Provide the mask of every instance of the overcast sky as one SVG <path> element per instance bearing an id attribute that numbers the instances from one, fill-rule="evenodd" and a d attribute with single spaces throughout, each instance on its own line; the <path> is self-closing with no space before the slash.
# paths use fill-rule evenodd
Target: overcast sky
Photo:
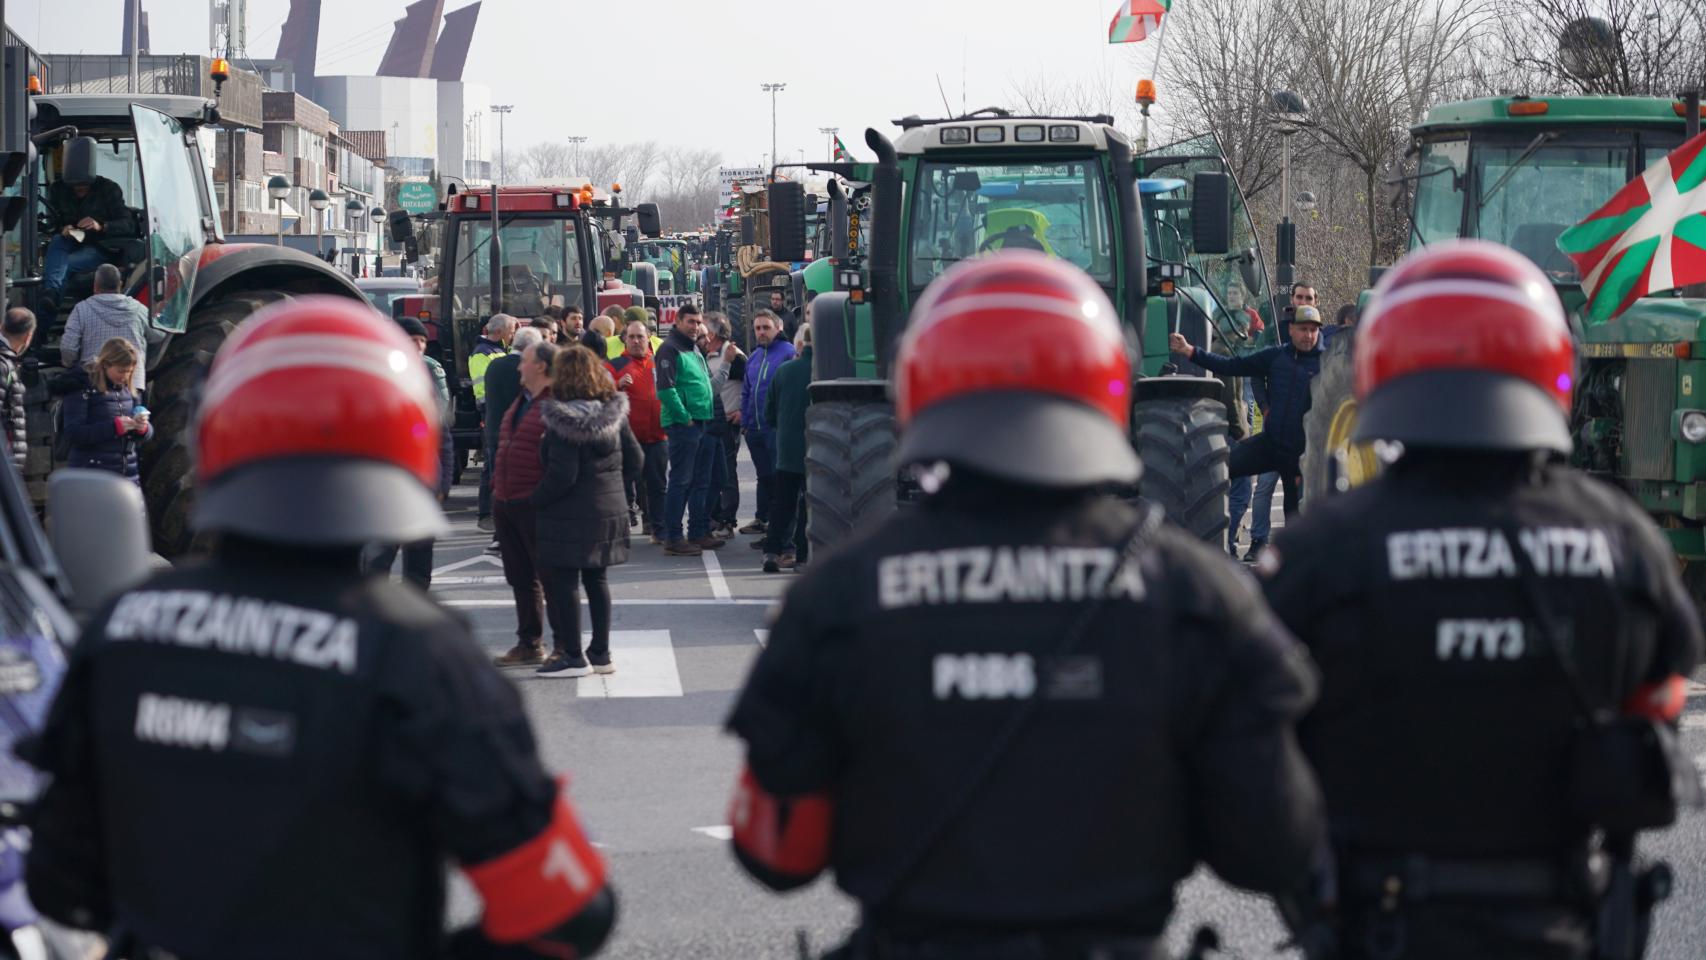
<path id="1" fill-rule="evenodd" d="M 857 156 L 868 158 L 863 130 L 906 115 L 942 116 L 944 107 L 937 76 L 952 108 L 1010 105 L 1012 85 L 1031 77 L 1100 78 L 1128 91 L 1153 62 L 1153 42 L 1110 48 L 1104 38 L 1118 0 L 864 0 L 856 3 L 762 3 L 711 0 L 485 0 L 463 79 L 490 86 L 494 102 L 515 104 L 504 131 L 509 149 L 576 134 L 603 143 L 649 139 L 716 149 L 728 163 L 757 163 L 770 149 L 770 100 L 760 83 L 786 82 L 777 99 L 779 153 L 822 158 L 827 140 L 817 129 L 834 125 Z M 11 0 L 5 6 L 13 30 L 42 53 L 118 53 L 121 43 L 123 0 Z M 373 74 L 407 0 L 329 0 L 323 5 L 319 74 Z M 154 53 L 208 53 L 208 0 L 145 0 Z M 289 0 L 248 0 L 249 54 L 273 56 Z M 446 0 L 447 12 L 465 0 Z"/>

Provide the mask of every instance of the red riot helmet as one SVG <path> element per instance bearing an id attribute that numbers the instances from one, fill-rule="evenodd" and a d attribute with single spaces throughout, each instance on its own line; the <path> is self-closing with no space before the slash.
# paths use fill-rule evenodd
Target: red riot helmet
<path id="1" fill-rule="evenodd" d="M 902 436 L 899 453 L 902 465 L 941 460 L 1016 483 L 1062 489 L 1137 481 L 1142 467 L 1128 439 L 1131 375 L 1127 347 L 1114 308 L 1101 288 L 1075 265 L 1034 251 L 1011 250 L 958 264 L 932 283 L 916 306 L 898 352 L 895 395 Z"/>
<path id="2" fill-rule="evenodd" d="M 1568 420 L 1576 368 L 1573 342 L 1563 308 L 1546 275 L 1527 258 L 1506 247 L 1482 240 L 1456 240 L 1432 244 L 1405 257 L 1383 275 L 1356 330 L 1355 390 L 1360 406 L 1354 440 L 1399 440 L 1408 447 L 1471 450 L 1549 450 L 1567 454 L 1571 448 Z"/>
<path id="3" fill-rule="evenodd" d="M 416 347 L 397 326 L 360 301 L 316 295 L 264 307 L 236 329 L 214 359 L 200 404 L 194 526 L 201 531 L 236 533 L 267 541 L 306 546 L 340 546 L 421 540 L 442 534 L 446 527 L 436 498 L 441 430 L 437 393 Z"/>

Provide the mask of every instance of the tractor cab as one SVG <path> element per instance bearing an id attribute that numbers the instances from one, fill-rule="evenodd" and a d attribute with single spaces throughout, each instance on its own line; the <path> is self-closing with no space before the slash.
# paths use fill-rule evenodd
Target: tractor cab
<path id="1" fill-rule="evenodd" d="M 197 129 L 219 118 L 214 103 L 198 97 L 158 95 L 144 97 L 66 94 L 33 97 L 32 135 L 40 151 L 39 173 L 27 195 L 20 239 L 20 275 L 13 285 L 37 292 L 41 286 L 47 248 L 63 224 L 49 224 L 49 199 L 68 190 L 60 181 L 98 177 L 114 184 L 123 197 L 124 218 L 109 227 L 107 236 L 86 237 L 85 246 L 99 250 L 100 261 L 118 266 L 125 290 L 149 306 L 154 325 L 170 333 L 184 330 L 203 246 L 223 239 L 210 169 L 201 150 Z M 52 347 L 71 307 L 91 293 L 94 266 L 79 263 L 67 276 L 57 302 L 57 316 L 43 318 L 43 345 Z"/>

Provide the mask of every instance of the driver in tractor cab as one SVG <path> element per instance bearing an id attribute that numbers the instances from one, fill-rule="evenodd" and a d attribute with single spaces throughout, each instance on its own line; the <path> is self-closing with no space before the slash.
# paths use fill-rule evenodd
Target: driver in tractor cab
<path id="1" fill-rule="evenodd" d="M 118 183 L 95 174 L 97 142 L 91 137 L 76 137 L 63 147 L 60 178 L 48 187 L 46 213 L 49 239 L 44 258 L 38 314 L 46 323 L 57 313 L 68 274 L 93 272 L 100 265 L 118 260 L 121 242 L 136 235 L 135 223 Z"/>

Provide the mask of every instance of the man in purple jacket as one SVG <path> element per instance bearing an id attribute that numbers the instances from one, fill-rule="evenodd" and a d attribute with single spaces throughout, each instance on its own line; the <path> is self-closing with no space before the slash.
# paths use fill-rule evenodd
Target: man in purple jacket
<path id="1" fill-rule="evenodd" d="M 752 327 L 756 345 L 746 363 L 741 400 L 741 425 L 757 474 L 755 520 L 739 531 L 744 534 L 762 534 L 766 532 L 770 506 L 772 481 L 776 460 L 772 433 L 774 425 L 764 421 L 765 400 L 777 370 L 797 355 L 793 344 L 781 337 L 782 320 L 770 310 L 759 310 L 753 316 Z"/>

